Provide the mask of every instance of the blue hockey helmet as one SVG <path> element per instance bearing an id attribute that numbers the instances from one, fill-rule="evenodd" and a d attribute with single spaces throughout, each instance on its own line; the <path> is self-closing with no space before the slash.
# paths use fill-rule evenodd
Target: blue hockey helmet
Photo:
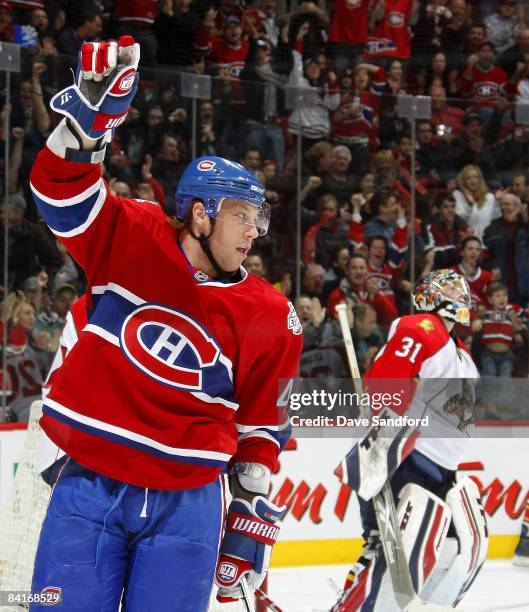
<path id="1" fill-rule="evenodd" d="M 227 198 L 243 201 L 256 207 L 259 213 L 254 225 L 261 236 L 267 233 L 270 220 L 270 206 L 266 203 L 264 194 L 265 189 L 255 176 L 239 164 L 220 157 L 211 156 L 197 158 L 188 165 L 183 173 L 176 191 L 177 219 L 184 220 L 194 200 L 202 200 L 207 215 L 214 219 L 221 208 L 223 200 Z"/>

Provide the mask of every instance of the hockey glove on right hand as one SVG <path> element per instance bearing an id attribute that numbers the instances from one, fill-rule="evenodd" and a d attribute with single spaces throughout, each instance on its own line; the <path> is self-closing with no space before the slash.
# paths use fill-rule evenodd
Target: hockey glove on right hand
<path id="1" fill-rule="evenodd" d="M 116 42 L 83 42 L 76 70 L 75 81 L 73 85 L 57 93 L 51 100 L 51 108 L 57 112 L 66 116 L 81 135 L 93 140 L 98 140 L 123 123 L 127 115 L 139 83 L 138 64 L 140 56 L 140 47 L 131 36 L 123 36 Z"/>
<path id="2" fill-rule="evenodd" d="M 238 498 L 233 499 L 230 505 L 227 517 L 226 532 L 223 539 L 217 564 L 215 581 L 218 587 L 217 600 L 224 603 L 241 599 L 243 595 L 240 586 L 241 578 L 246 577 L 249 588 L 252 592 L 262 584 L 269 566 L 272 547 L 278 539 L 279 531 L 278 522 L 286 511 L 285 507 L 279 508 L 263 497 L 257 495 L 251 502 Z"/>

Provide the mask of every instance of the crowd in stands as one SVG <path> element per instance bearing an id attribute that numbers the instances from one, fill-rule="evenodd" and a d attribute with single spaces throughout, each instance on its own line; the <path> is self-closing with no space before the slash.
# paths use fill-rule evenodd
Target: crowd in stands
<path id="1" fill-rule="evenodd" d="M 199 156 L 219 155 L 239 161 L 263 182 L 273 212 L 270 233 L 258 241 L 244 265 L 294 300 L 305 331 L 300 375 L 309 377 L 346 376 L 344 356 L 335 310 L 337 303 L 347 303 L 362 372 L 372 361 L 396 317 L 412 312 L 412 280 L 438 268 L 454 268 L 468 278 L 473 298 L 471 327 L 456 330 L 472 352 L 484 376 L 527 376 L 529 273 L 529 113 L 523 103 L 529 104 L 529 16 L 521 0 L 179 0 L 0 0 L 0 40 L 23 45 L 22 73 L 13 75 L 10 100 L 6 99 L 6 73 L 0 73 L 0 175 L 4 193 L 4 121 L 8 117 L 10 143 L 9 198 L 1 203 L 2 222 L 9 227 L 9 282 L 4 289 L 2 317 L 7 323 L 12 395 L 32 393 L 41 384 L 54 353 L 69 304 L 86 290 L 83 272 L 41 221 L 29 192 L 28 177 L 33 161 L 59 119 L 48 109 L 51 96 L 70 83 L 81 43 L 132 34 L 141 45 L 141 86 L 127 119 L 117 130 L 103 165 L 104 176 L 114 194 L 157 202 L 170 217 L 175 215 L 174 191 L 194 148 Z M 182 73 L 211 75 L 212 99 L 199 101 L 196 114 L 179 86 Z M 414 142 L 410 123 L 398 109 L 403 94 L 431 96 L 431 118 L 416 120 Z M 296 262 L 296 210 L 301 205 L 302 262 Z M 301 287 L 295 287 L 296 264 L 302 264 Z M 289 88 L 304 88 L 293 105 Z M 416 193 L 415 225 L 411 216 L 412 190 Z M 301 190 L 297 191 L 297 172 L 301 169 Z M 4 252 L 3 235 L 0 231 L 0 258 Z M 35 363 L 31 375 L 24 361 Z"/>

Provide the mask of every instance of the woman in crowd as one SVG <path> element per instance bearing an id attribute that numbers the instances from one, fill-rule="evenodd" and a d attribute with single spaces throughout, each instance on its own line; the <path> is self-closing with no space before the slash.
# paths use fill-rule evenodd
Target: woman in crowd
<path id="1" fill-rule="evenodd" d="M 429 96 L 429 92 L 432 86 L 443 86 L 449 97 L 459 96 L 459 91 L 457 81 L 457 71 L 455 71 L 455 79 L 451 77 L 451 72 L 448 67 L 445 52 L 439 51 L 433 56 L 431 64 L 427 70 L 425 78 L 424 89 L 424 94 Z"/>
<path id="2" fill-rule="evenodd" d="M 482 239 L 485 228 L 495 219 L 501 216 L 500 207 L 494 195 L 489 189 L 478 166 L 469 164 L 463 168 L 456 178 L 457 189 L 453 193 L 456 203 L 456 213 L 466 221 L 473 230 L 475 235 Z"/>

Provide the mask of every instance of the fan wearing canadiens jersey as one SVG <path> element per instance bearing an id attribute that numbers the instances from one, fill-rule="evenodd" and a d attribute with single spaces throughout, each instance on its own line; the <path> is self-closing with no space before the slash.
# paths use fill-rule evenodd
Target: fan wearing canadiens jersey
<path id="1" fill-rule="evenodd" d="M 378 412 L 379 417 L 417 416 L 440 410 L 433 433 L 408 424 L 391 426 L 387 417 L 381 424 L 373 424 L 360 442 L 354 445 L 335 473 L 358 493 L 365 543 L 363 553 L 348 575 L 343 594 L 333 612 L 399 611 L 392 587 L 381 544 L 372 501 L 388 479 L 397 501 L 397 524 L 401 527 L 403 543 L 415 592 L 425 601 L 452 607 L 456 605 L 470 586 L 486 558 L 488 536 L 478 488 L 468 477 L 456 478 L 456 470 L 469 441 L 469 429 L 473 421 L 474 384 L 479 375 L 472 358 L 452 332 L 456 322 L 469 326 L 470 289 L 462 276 L 451 270 L 438 270 L 430 273 L 416 284 L 414 300 L 418 314 L 400 317 L 391 325 L 387 342 L 379 352 L 365 376 L 368 391 L 409 388 L 398 402 Z"/>
<path id="2" fill-rule="evenodd" d="M 277 380 L 294 376 L 302 346 L 301 326 L 292 304 L 263 279 L 247 274 L 241 265 L 256 238 L 267 233 L 270 213 L 262 185 L 240 165 L 218 157 L 195 159 L 184 171 L 176 193 L 177 219 L 168 219 L 157 204 L 112 196 L 99 167 L 114 128 L 124 121 L 138 85 L 139 45 L 129 36 L 115 42 L 83 43 L 74 84 L 53 96 L 52 109 L 65 116 L 50 136 L 31 173 L 32 194 L 46 223 L 85 271 L 87 278 L 87 324 L 55 373 L 43 402 L 42 430 L 68 456 L 55 481 L 36 556 L 32 588 L 39 592 L 50 584 L 59 589 L 68 612 L 167 611 L 206 611 L 214 578 L 219 586 L 217 597 L 224 602 L 243 597 L 243 580 L 251 591 L 263 581 L 284 510 L 267 501 L 271 472 L 289 435 L 288 422 L 277 409 Z M 223 482 L 227 472 L 233 498 L 225 520 Z"/>

